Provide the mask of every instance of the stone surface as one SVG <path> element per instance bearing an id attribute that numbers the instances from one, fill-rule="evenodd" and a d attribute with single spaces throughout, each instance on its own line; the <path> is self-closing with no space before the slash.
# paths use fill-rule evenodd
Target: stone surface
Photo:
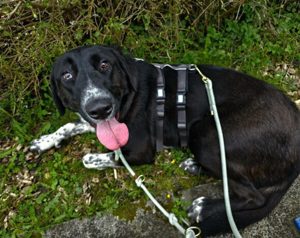
<path id="1" fill-rule="evenodd" d="M 135 219 L 131 221 L 127 221 L 119 219 L 117 217 L 110 215 L 105 215 L 101 217 L 88 218 L 80 220 L 81 219 L 76 219 L 56 226 L 46 232 L 45 237 L 50 238 L 112 238 L 154 238 L 158 237 L 173 238 L 178 238 L 182 237 L 178 231 L 170 225 L 168 224 L 166 220 L 156 214 L 147 213 L 142 210 L 138 210 Z"/>
<path id="2" fill-rule="evenodd" d="M 125 221 L 111 215 L 105 215 L 101 217 L 96 217 L 82 220 L 76 219 L 56 226 L 46 232 L 45 237 L 52 238 L 64 237 L 65 238 L 73 237 L 80 238 L 133 238 L 158 238 L 162 237 L 167 238 L 172 238 L 183 237 L 175 228 L 168 224 L 167 220 L 161 215 L 149 213 L 142 210 L 138 210 L 135 219 L 131 221 Z M 300 216 L 300 175 L 298 177 L 283 198 L 277 207 L 273 210 L 269 216 L 241 231 L 243 238 L 299 238 L 300 234 L 296 230 L 293 223 L 293 219 L 297 216 Z M 218 182 L 214 184 L 201 185 L 196 188 L 183 192 L 183 198 L 187 200 L 193 200 L 197 195 L 216 197 L 222 196 L 222 191 Z M 233 237 L 232 234 L 218 235 L 214 238 L 224 238 Z"/>
<path id="3" fill-rule="evenodd" d="M 243 237 L 248 238 L 262 238 L 260 237 L 280 238 L 287 237 L 285 238 L 300 237 L 300 233 L 297 232 L 293 223 L 294 218 L 300 216 L 300 175 L 298 177 L 283 198 L 276 208 L 272 211 L 270 215 L 258 222 L 247 227 L 243 232 Z"/>

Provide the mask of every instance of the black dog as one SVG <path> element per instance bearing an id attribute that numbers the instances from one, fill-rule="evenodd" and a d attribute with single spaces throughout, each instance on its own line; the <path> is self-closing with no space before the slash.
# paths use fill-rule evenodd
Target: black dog
<path id="1" fill-rule="evenodd" d="M 164 80 L 163 141 L 164 146 L 178 147 L 184 144 L 178 124 L 179 119 L 177 98 L 178 66 L 155 67 L 151 64 L 125 56 L 120 51 L 109 47 L 92 46 L 78 48 L 66 53 L 57 59 L 54 65 L 51 78 L 52 92 L 59 111 L 63 114 L 66 108 L 78 112 L 83 119 L 79 124 L 70 123 L 56 132 L 33 142 L 32 149 L 43 151 L 58 143 L 67 136 L 93 130 L 85 121 L 94 126 L 102 121 L 116 117 L 120 122 L 124 122 L 129 127 L 129 142 L 121 149 L 130 164 L 138 164 L 153 163 L 157 145 L 156 140 L 158 135 L 157 126 L 157 78 L 163 73 Z M 233 214 L 238 227 L 242 228 L 266 216 L 276 205 L 299 173 L 300 167 L 300 113 L 294 104 L 282 93 L 271 86 L 250 76 L 228 69 L 213 66 L 199 65 L 200 70 L 212 80 L 218 110 L 223 130 L 226 147 L 229 187 Z M 187 133 L 186 138 L 188 147 L 194 155 L 194 160 L 189 160 L 182 164 L 185 169 L 194 173 L 200 170 L 221 179 L 220 151 L 218 139 L 213 117 L 211 115 L 205 87 L 198 72 L 189 68 L 186 72 L 187 83 L 184 97 Z M 187 212 L 191 221 L 200 227 L 203 235 L 209 235 L 230 230 L 227 220 L 223 199 L 197 198 Z M 114 167 L 119 165 L 113 160 L 112 153 L 85 156 L 84 162 L 87 167 L 95 160 L 99 162 L 98 167 Z"/>

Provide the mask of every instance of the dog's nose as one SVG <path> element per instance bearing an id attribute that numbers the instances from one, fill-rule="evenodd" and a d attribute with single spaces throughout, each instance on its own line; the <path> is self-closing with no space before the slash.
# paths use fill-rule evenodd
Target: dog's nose
<path id="1" fill-rule="evenodd" d="M 87 104 L 85 108 L 88 115 L 92 118 L 96 120 L 102 120 L 107 118 L 111 113 L 113 109 L 112 102 L 109 100 L 93 100 Z"/>

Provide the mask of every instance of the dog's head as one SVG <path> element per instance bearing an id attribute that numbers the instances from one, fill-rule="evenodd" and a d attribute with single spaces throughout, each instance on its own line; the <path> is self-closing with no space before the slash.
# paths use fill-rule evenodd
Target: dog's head
<path id="1" fill-rule="evenodd" d="M 52 69 L 51 78 L 51 87 L 54 100 L 61 114 L 64 114 L 66 108 L 79 113 L 86 120 L 92 124 L 96 124 L 104 120 L 112 118 L 122 110 L 128 110 L 128 96 L 137 90 L 137 80 L 135 74 L 134 64 L 132 59 L 126 58 L 120 51 L 110 47 L 98 46 L 88 46 L 74 49 L 57 58 Z"/>

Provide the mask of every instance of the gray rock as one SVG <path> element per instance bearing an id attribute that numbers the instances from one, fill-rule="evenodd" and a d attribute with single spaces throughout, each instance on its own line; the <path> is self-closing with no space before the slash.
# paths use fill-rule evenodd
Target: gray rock
<path id="1" fill-rule="evenodd" d="M 154 214 L 138 209 L 135 219 L 132 221 L 125 221 L 111 215 L 105 215 L 101 217 L 96 217 L 82 220 L 76 219 L 56 226 L 46 232 L 45 237 L 52 238 L 60 237 L 69 238 L 123 238 L 158 238 L 162 237 L 167 238 L 171 238 L 184 237 L 173 227 L 172 227 L 162 215 Z M 300 175 L 295 181 L 276 208 L 272 211 L 270 215 L 258 222 L 242 230 L 241 233 L 244 238 L 295 238 L 300 236 L 294 227 L 293 220 L 296 216 L 300 216 Z M 191 201 L 197 197 L 202 196 L 218 197 L 222 196 L 222 191 L 219 183 L 201 185 L 197 187 L 183 192 L 183 199 Z M 224 238 L 233 237 L 232 234 L 218 235 L 214 238 Z"/>
<path id="2" fill-rule="evenodd" d="M 181 238 L 182 237 L 177 230 L 167 223 L 166 219 L 164 219 L 156 214 L 152 214 L 141 209 L 138 210 L 135 218 L 131 221 L 127 221 L 119 219 L 112 215 L 104 215 L 100 217 L 87 218 L 82 220 L 78 219 L 73 220 L 56 226 L 49 230 L 45 233 L 45 237 L 50 238 L 151 238 L 157 237 L 176 238 Z"/>
<path id="3" fill-rule="evenodd" d="M 290 188 L 276 208 L 272 211 L 270 215 L 258 222 L 247 227 L 243 232 L 243 237 L 248 238 L 248 237 L 255 238 L 262 238 L 260 237 L 269 238 L 285 238 L 300 237 L 300 233 L 296 231 L 295 227 L 293 223 L 294 218 L 300 216 L 300 177 L 299 175 Z"/>

